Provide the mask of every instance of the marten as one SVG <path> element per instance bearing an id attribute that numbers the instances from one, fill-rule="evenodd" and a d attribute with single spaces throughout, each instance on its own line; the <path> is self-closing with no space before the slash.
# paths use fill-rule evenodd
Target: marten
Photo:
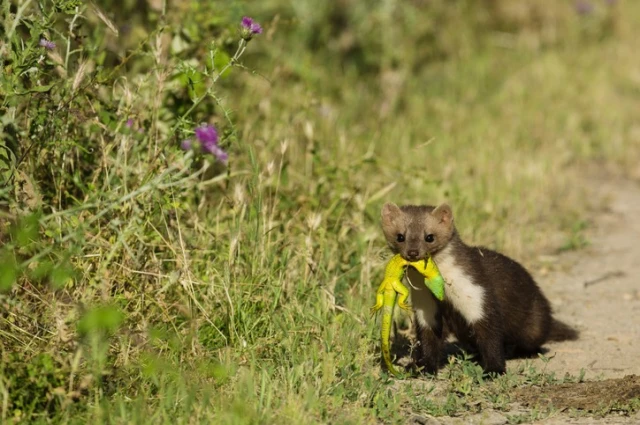
<path id="1" fill-rule="evenodd" d="M 567 325 L 553 318 L 550 304 L 528 271 L 515 260 L 487 248 L 468 246 L 461 240 L 454 224 L 452 209 L 447 203 L 437 207 L 408 205 L 399 207 L 391 202 L 383 206 L 381 216 L 383 232 L 391 250 L 409 261 L 432 258 L 438 267 L 445 281 L 445 296 L 442 302 L 437 301 L 422 282 L 424 277 L 410 267 L 406 274 L 412 286 L 411 295 L 419 347 L 416 354 L 416 365 L 428 373 L 437 373 L 444 341 L 450 331 L 460 342 L 476 349 L 481 357 L 481 365 L 486 373 L 505 373 L 505 348 L 512 345 L 520 354 L 534 354 L 546 341 L 576 339 L 579 333 Z"/>

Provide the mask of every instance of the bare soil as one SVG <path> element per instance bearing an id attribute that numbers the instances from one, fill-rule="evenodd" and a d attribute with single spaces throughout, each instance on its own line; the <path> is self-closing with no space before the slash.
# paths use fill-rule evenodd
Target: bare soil
<path id="1" fill-rule="evenodd" d="M 590 412 L 608 411 L 617 408 L 632 399 L 640 397 L 640 376 L 628 375 L 623 378 L 609 379 L 577 383 L 564 384 L 542 387 L 529 387 L 518 389 L 514 398 L 523 405 L 532 407 L 550 405 L 559 410 L 574 409 Z"/>
<path id="2" fill-rule="evenodd" d="M 545 365 L 540 361 L 538 365 L 561 376 L 567 373 L 578 375 L 583 374 L 587 382 L 539 388 L 533 387 L 520 389 L 515 397 L 524 405 L 531 407 L 549 405 L 564 412 L 572 409 L 588 413 L 598 413 L 640 398 L 640 183 L 636 181 L 600 178 L 591 183 L 597 214 L 588 235 L 590 246 L 578 252 L 561 256 L 559 262 L 570 265 L 562 272 L 557 272 L 539 280 L 543 289 L 552 302 L 557 317 L 577 327 L 580 332 L 579 340 L 548 344 L 546 355 L 552 359 Z M 640 423 L 640 417 L 637 413 L 630 416 L 617 416 L 569 418 L 559 415 L 542 422 L 547 424 L 576 423 L 618 423 L 633 424 Z"/>
<path id="3" fill-rule="evenodd" d="M 559 374 L 570 373 L 576 375 L 584 369 L 585 379 L 610 378 L 620 378 L 631 374 L 640 375 L 640 183 L 626 180 L 600 180 L 594 196 L 599 205 L 599 212 L 588 235 L 590 246 L 578 252 L 561 256 L 560 262 L 571 264 L 565 272 L 559 272 L 537 279 L 552 303 L 557 317 L 580 330 L 580 340 L 547 344 L 547 356 L 553 357 L 546 368 Z"/>

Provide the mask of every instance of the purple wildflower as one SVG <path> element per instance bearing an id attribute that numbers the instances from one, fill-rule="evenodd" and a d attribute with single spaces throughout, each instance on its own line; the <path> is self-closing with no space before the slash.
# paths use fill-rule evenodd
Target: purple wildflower
<path id="1" fill-rule="evenodd" d="M 212 146 L 203 146 L 203 150 L 208 153 L 213 154 L 220 161 L 224 163 L 226 163 L 228 159 L 228 154 L 222 150 L 219 146 L 215 145 L 210 145 Z"/>
<path id="2" fill-rule="evenodd" d="M 44 49 L 53 50 L 56 46 L 57 45 L 53 42 L 45 39 L 46 38 L 41 38 L 39 42 L 39 44 L 40 46 L 46 48 Z"/>
<path id="3" fill-rule="evenodd" d="M 131 128 L 133 125 L 133 118 L 132 120 L 131 118 L 127 120 L 125 125 L 127 126 L 125 127 Z"/>
<path id="4" fill-rule="evenodd" d="M 241 23 L 244 28 L 250 30 L 253 22 L 253 19 L 249 17 L 246 16 L 242 18 L 242 22 Z"/>
<path id="5" fill-rule="evenodd" d="M 249 40 L 256 34 L 261 34 L 263 30 L 260 24 L 254 21 L 252 18 L 246 16 L 243 17 L 241 22 L 242 30 L 242 36 L 245 40 Z"/>
<path id="6" fill-rule="evenodd" d="M 252 18 L 244 16 L 242 20 L 242 26 L 247 30 L 248 30 L 253 34 L 261 34 L 262 32 L 262 28 L 260 24 L 256 22 L 252 19 Z"/>
<path id="7" fill-rule="evenodd" d="M 586 0 L 577 0 L 575 4 L 575 8 L 577 13 L 584 16 L 592 13 L 594 9 L 592 3 Z"/>
<path id="8" fill-rule="evenodd" d="M 195 129 L 195 134 L 197 139 L 205 146 L 213 145 L 217 145 L 218 140 L 218 136 L 217 131 L 213 126 L 205 124 Z"/>
<path id="9" fill-rule="evenodd" d="M 198 143 L 196 144 L 192 143 L 191 139 L 182 140 L 181 147 L 184 150 L 190 150 L 195 146 L 199 146 L 201 151 L 205 153 L 214 155 L 220 161 L 224 163 L 228 160 L 228 154 L 221 149 L 218 145 L 218 134 L 216 128 L 210 125 L 206 124 L 195 129 L 195 135 Z"/>

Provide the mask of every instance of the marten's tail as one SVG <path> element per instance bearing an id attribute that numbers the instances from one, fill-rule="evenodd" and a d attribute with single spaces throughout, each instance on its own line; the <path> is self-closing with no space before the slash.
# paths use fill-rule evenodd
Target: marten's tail
<path id="1" fill-rule="evenodd" d="M 546 341 L 571 341 L 579 339 L 579 332 L 574 328 L 554 318 L 549 335 Z"/>

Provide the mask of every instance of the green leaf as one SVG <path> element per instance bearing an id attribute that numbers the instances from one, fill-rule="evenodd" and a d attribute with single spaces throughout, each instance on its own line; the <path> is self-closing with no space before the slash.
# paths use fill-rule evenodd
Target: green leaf
<path id="1" fill-rule="evenodd" d="M 2 252 L 0 252 L 0 292 L 8 292 L 16 281 L 19 273 L 19 270 L 14 254 L 5 250 Z"/>
<path id="2" fill-rule="evenodd" d="M 192 69 L 188 69 L 182 74 L 181 79 L 187 87 L 189 95 L 192 99 L 196 99 L 200 97 L 205 94 L 206 90 L 206 76 L 198 71 Z"/>
<path id="3" fill-rule="evenodd" d="M 17 93 L 14 94 L 18 95 L 24 95 L 30 93 L 42 93 L 50 91 L 55 85 L 57 83 L 53 83 L 51 84 L 39 86 L 25 90 L 25 91 Z"/>
<path id="4" fill-rule="evenodd" d="M 13 167 L 14 164 L 16 159 L 15 155 L 9 147 L 5 145 L 5 141 L 4 140 L 0 140 L 0 162 L 5 164 L 10 167 Z"/>
<path id="5" fill-rule="evenodd" d="M 39 238 L 39 227 L 40 213 L 33 213 L 21 219 L 16 226 L 14 235 L 15 241 L 19 247 L 26 247 Z"/>
<path id="6" fill-rule="evenodd" d="M 35 87 L 28 90 L 26 91 L 29 93 L 35 92 L 40 93 L 47 92 L 51 90 L 55 84 L 56 83 L 51 83 L 53 84 L 44 85 Z"/>
<path id="7" fill-rule="evenodd" d="M 45 261 L 39 262 L 29 273 L 30 278 L 37 280 L 41 280 L 50 274 L 53 268 L 53 264 L 50 261 L 46 260 Z"/>
<path id="8" fill-rule="evenodd" d="M 8 146 L 4 145 L 4 140 L 0 140 L 0 176 L 2 176 L 2 181 L 7 182 L 12 175 L 12 171 L 15 165 L 16 158 L 14 154 Z"/>
<path id="9" fill-rule="evenodd" d="M 215 52 L 214 61 L 215 70 L 220 73 L 224 67 L 228 65 L 232 58 L 224 51 L 219 50 Z M 222 73 L 221 77 L 227 76 L 230 72 L 232 68 L 228 68 L 227 70 Z"/>
<path id="10" fill-rule="evenodd" d="M 101 110 L 98 114 L 100 120 L 103 124 L 107 125 L 111 124 L 114 120 L 114 118 L 113 114 L 109 111 L 105 110 Z"/>
<path id="11" fill-rule="evenodd" d="M 120 326 L 124 319 L 123 313 L 115 306 L 100 306 L 86 312 L 80 320 L 78 324 L 78 332 L 83 335 L 95 333 L 102 333 L 113 334 Z"/>
<path id="12" fill-rule="evenodd" d="M 61 289 L 66 285 L 69 280 L 73 279 L 74 271 L 72 267 L 66 261 L 64 263 L 54 267 L 51 271 L 50 278 L 50 283 L 53 289 Z"/>

